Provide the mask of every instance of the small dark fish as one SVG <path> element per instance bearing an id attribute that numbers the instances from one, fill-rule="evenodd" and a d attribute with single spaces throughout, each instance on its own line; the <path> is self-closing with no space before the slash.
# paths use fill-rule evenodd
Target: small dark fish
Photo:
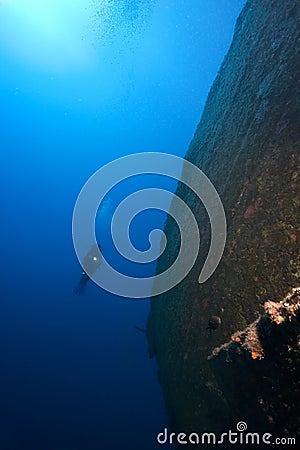
<path id="1" fill-rule="evenodd" d="M 135 329 L 143 333 L 147 334 L 147 330 L 138 326 L 135 326 Z"/>
<path id="2" fill-rule="evenodd" d="M 212 330 L 216 330 L 221 324 L 222 322 L 220 317 L 218 316 L 211 316 L 209 319 L 208 323 L 208 327 L 207 328 L 211 335 Z"/>

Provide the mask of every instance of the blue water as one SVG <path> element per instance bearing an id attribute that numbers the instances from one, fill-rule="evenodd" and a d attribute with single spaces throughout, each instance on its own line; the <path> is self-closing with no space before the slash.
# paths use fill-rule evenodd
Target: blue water
<path id="1" fill-rule="evenodd" d="M 155 151 L 184 156 L 202 112 L 209 89 L 231 42 L 235 21 L 244 4 L 244 0 L 114 0 L 76 0 L 8 0 L 0 2 L 1 182 L 2 211 L 1 218 L 1 280 L 0 341 L 1 345 L 0 396 L 0 450 L 39 450 L 156 449 L 156 436 L 168 423 L 154 359 L 149 359 L 145 335 L 135 330 L 135 326 L 145 327 L 150 301 L 124 299 L 105 292 L 90 282 L 83 297 L 74 296 L 73 290 L 82 272 L 72 245 L 71 222 L 75 201 L 84 183 L 99 168 L 118 157 L 137 152 Z M 149 231 L 155 221 L 162 227 L 165 216 L 146 213 L 137 222 L 131 233 L 133 243 L 142 250 L 147 248 Z M 114 194 L 112 204 L 135 186 L 151 185 L 151 180 L 138 178 Z M 110 213 L 103 214 L 97 233 L 108 247 L 105 235 Z M 145 269 L 150 275 L 156 267 L 153 263 Z"/>

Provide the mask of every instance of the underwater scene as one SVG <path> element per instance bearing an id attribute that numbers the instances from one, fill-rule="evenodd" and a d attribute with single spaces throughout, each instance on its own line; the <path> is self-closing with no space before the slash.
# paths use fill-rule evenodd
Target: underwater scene
<path id="1" fill-rule="evenodd" d="M 300 437 L 300 295 L 299 232 L 300 2 L 295 0 L 0 0 L 0 103 L 2 213 L 1 217 L 0 388 L 0 450 L 152 450 L 160 448 L 263 448 L 268 445 L 297 448 Z"/>

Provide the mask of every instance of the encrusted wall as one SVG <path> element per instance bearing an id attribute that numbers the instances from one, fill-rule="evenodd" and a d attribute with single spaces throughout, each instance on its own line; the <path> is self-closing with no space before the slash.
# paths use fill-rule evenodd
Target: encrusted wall
<path id="1" fill-rule="evenodd" d="M 219 383 L 223 373 L 207 359 L 215 348 L 231 340 L 231 336 L 239 330 L 243 330 L 264 312 L 263 306 L 266 301 L 280 301 L 299 284 L 299 136 L 300 99 L 299 78 L 300 68 L 299 33 L 300 2 L 296 0 L 249 0 L 237 21 L 233 41 L 210 91 L 203 114 L 185 158 L 203 170 L 216 187 L 225 208 L 228 226 L 227 244 L 221 263 L 212 277 L 202 285 L 198 285 L 198 276 L 206 256 L 210 240 L 210 226 L 205 210 L 196 197 L 182 184 L 178 185 L 177 193 L 192 209 L 198 221 L 202 239 L 199 256 L 190 274 L 177 286 L 167 293 L 152 298 L 148 324 L 149 353 L 157 358 L 159 377 L 173 429 L 180 431 L 219 431 L 233 426 L 240 412 L 236 407 L 240 373 L 234 372 L 231 391 L 224 392 L 226 383 Z M 158 261 L 157 272 L 164 270 L 176 256 L 179 244 L 178 229 L 172 219 L 168 218 L 164 227 L 170 245 Z M 207 329 L 208 318 L 213 315 L 221 315 L 222 325 L 210 334 Z M 248 421 L 249 428 L 255 411 L 244 408 L 245 417 L 239 419 Z M 279 424 L 273 416 L 269 425 L 283 432 L 287 424 Z M 249 395 L 260 397 L 259 385 L 254 393 L 252 383 L 249 387 Z M 285 401 L 277 395 L 274 399 L 274 404 Z"/>

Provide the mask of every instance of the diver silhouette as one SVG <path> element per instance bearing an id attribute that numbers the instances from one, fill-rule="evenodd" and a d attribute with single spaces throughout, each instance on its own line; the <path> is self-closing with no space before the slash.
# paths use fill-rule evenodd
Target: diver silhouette
<path id="1" fill-rule="evenodd" d="M 92 275 L 96 272 L 102 261 L 101 248 L 95 243 L 90 249 L 86 256 L 84 257 L 83 264 L 84 269 L 82 273 L 78 284 L 74 290 L 75 295 L 81 295 L 84 293 L 87 283 Z"/>

